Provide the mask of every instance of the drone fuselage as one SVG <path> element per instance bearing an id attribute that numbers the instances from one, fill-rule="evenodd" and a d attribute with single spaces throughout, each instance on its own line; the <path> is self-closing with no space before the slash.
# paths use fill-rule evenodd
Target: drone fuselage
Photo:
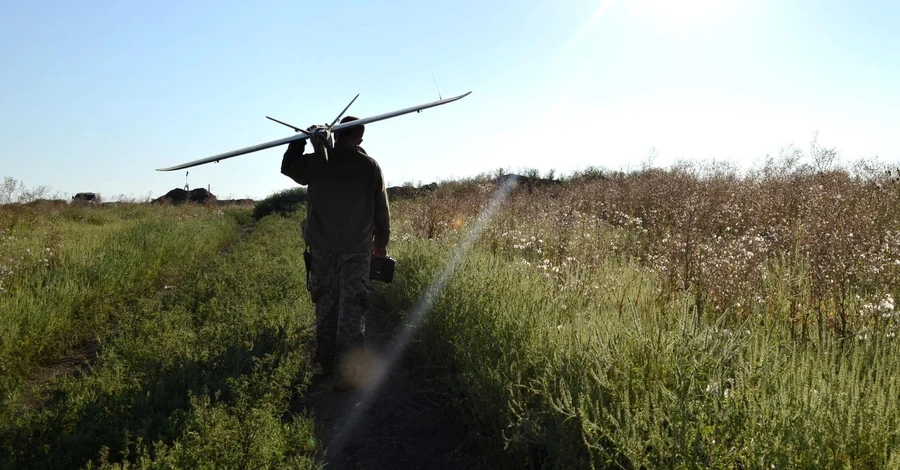
<path id="1" fill-rule="evenodd" d="M 308 128 L 306 132 L 310 137 L 309 140 L 313 147 L 315 154 L 321 156 L 327 163 L 329 154 L 333 149 L 333 136 L 331 130 L 326 126 L 313 125 Z"/>

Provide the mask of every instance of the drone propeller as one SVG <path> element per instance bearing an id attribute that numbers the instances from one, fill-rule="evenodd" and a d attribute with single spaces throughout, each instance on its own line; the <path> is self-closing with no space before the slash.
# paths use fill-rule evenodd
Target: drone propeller
<path id="1" fill-rule="evenodd" d="M 357 94 L 351 101 L 343 110 L 334 120 L 328 127 L 329 130 L 334 127 L 335 124 L 340 120 L 349 108 L 355 101 L 358 98 L 359 94 Z"/>
<path id="2" fill-rule="evenodd" d="M 309 135 L 306 131 L 302 129 L 287 123 L 271 117 L 270 116 L 266 116 L 266 118 L 275 122 L 283 125 L 303 134 L 308 135 Z"/>

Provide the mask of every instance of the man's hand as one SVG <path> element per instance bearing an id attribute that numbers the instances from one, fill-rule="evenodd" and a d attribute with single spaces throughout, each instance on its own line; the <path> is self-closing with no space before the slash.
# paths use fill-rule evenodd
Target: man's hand
<path id="1" fill-rule="evenodd" d="M 384 258 L 387 256 L 386 247 L 377 247 L 377 246 L 372 249 L 372 256 L 376 258 Z"/>
<path id="2" fill-rule="evenodd" d="M 304 150 L 306 144 L 304 140 L 290 142 L 283 156 L 281 166 L 281 173 L 289 177 L 299 184 L 304 185 L 308 185 L 308 176 L 306 167 L 306 163 L 303 158 Z"/>
<path id="3" fill-rule="evenodd" d="M 306 144 L 306 139 L 296 140 L 298 141 L 289 142 L 288 149 L 292 154 L 301 155 L 304 153 Z"/>

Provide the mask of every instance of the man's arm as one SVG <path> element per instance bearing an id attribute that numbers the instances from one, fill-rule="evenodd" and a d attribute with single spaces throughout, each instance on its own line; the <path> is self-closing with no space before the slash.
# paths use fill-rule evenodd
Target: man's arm
<path id="1" fill-rule="evenodd" d="M 304 153 L 306 143 L 305 139 L 296 141 L 290 143 L 283 156 L 281 167 L 281 173 L 291 178 L 300 185 L 305 185 L 309 184 L 307 171 L 308 167 L 308 161 L 307 157 Z"/>
<path id="2" fill-rule="evenodd" d="M 383 175 L 380 166 L 376 165 L 375 206 L 374 223 L 375 221 L 375 234 L 373 255 L 382 257 L 386 256 L 386 248 L 390 239 L 390 212 L 387 192 L 385 187 Z"/>

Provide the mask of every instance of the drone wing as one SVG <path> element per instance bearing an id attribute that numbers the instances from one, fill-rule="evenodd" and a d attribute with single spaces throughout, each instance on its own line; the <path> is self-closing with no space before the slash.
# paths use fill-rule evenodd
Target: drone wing
<path id="1" fill-rule="evenodd" d="M 157 169 L 157 171 L 170 171 L 182 169 L 213 162 L 217 162 L 221 160 L 238 156 L 278 146 L 286 144 L 295 141 L 303 140 L 309 138 L 308 134 L 301 134 L 275 140 L 268 142 L 223 153 L 202 159 L 166 168 Z"/>
<path id="2" fill-rule="evenodd" d="M 420 105 L 414 106 L 396 111 L 382 114 L 340 124 L 335 125 L 332 129 L 332 131 L 337 131 L 351 127 L 366 124 L 391 118 L 417 111 L 449 103 L 460 99 L 471 94 L 471 91 L 458 96 Z"/>
<path id="3" fill-rule="evenodd" d="M 259 151 L 274 147 L 309 138 L 309 135 L 304 132 L 298 135 L 291 136 L 256 145 L 236 150 L 223 153 L 202 159 L 166 168 L 157 169 L 157 171 L 169 171 L 178 170 L 200 165 Z M 369 117 L 333 126 L 332 131 L 336 131 L 347 128 L 383 120 L 437 106 L 455 101 L 469 95 L 471 92 L 454 97 L 415 106 L 391 112 Z"/>

